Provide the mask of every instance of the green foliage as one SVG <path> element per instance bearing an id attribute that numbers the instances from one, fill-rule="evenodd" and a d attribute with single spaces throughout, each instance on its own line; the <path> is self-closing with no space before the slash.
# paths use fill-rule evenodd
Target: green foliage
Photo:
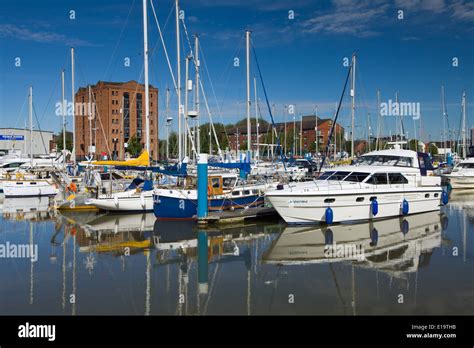
<path id="1" fill-rule="evenodd" d="M 230 126 L 232 127 L 238 127 L 247 126 L 247 118 L 243 118 L 233 125 Z M 270 124 L 266 121 L 262 119 L 259 119 L 259 129 L 264 130 L 266 130 L 269 125 Z M 252 118 L 251 116 L 250 120 L 252 127 L 255 127 L 256 123 L 256 118 Z"/>
<path id="2" fill-rule="evenodd" d="M 419 140 L 413 139 L 408 142 L 408 147 L 410 150 L 417 151 L 419 150 L 418 141 Z"/>
<path id="3" fill-rule="evenodd" d="M 63 132 L 61 131 L 57 136 L 56 140 L 57 148 L 59 151 L 63 150 Z M 67 136 L 68 134 L 66 131 L 66 148 L 67 150 L 72 151 L 73 146 L 73 142 L 72 139 L 68 139 L 71 138 Z"/>
<path id="4" fill-rule="evenodd" d="M 129 139 L 128 144 L 127 151 L 130 155 L 132 157 L 138 157 L 141 153 L 143 149 L 142 145 L 136 135 L 134 135 Z"/>
<path id="5" fill-rule="evenodd" d="M 206 123 L 201 125 L 200 130 L 200 143 L 202 152 L 209 152 L 209 146 L 210 136 L 212 139 L 212 143 L 213 153 L 215 154 L 217 148 L 213 132 L 211 130 L 210 123 Z M 229 143 L 226 135 L 226 131 L 230 128 L 221 123 L 214 123 L 214 126 L 216 133 L 217 138 L 219 141 L 220 148 L 224 150 L 229 147 Z"/>
<path id="6" fill-rule="evenodd" d="M 438 148 L 432 143 L 430 143 L 428 148 L 428 152 L 433 156 L 438 154 Z"/>
<path id="7" fill-rule="evenodd" d="M 176 158 L 178 154 L 178 136 L 176 132 L 171 132 L 169 135 L 169 154 L 171 158 Z"/>

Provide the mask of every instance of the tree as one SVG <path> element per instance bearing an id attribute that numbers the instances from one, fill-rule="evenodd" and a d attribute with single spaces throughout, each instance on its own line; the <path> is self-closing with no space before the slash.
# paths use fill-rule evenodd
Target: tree
<path id="1" fill-rule="evenodd" d="M 169 154 L 170 158 L 175 158 L 177 157 L 178 149 L 178 136 L 176 132 L 171 132 L 169 135 Z"/>
<path id="2" fill-rule="evenodd" d="M 216 153 L 217 146 L 216 145 L 214 134 L 211 127 L 210 123 L 205 123 L 200 126 L 200 142 L 201 152 L 208 152 L 210 138 L 212 138 L 212 144 L 213 152 Z M 229 147 L 229 142 L 226 133 L 230 128 L 221 123 L 214 123 L 214 127 L 219 144 L 221 149 L 224 150 Z"/>
<path id="3" fill-rule="evenodd" d="M 413 139 L 408 142 L 408 147 L 410 150 L 417 151 L 419 150 L 418 140 L 414 139 Z"/>
<path id="4" fill-rule="evenodd" d="M 438 149 L 436 145 L 432 143 L 430 143 L 428 148 L 428 152 L 431 154 L 432 158 L 433 156 L 438 154 Z"/>
<path id="5" fill-rule="evenodd" d="M 167 141 L 165 140 L 159 140 L 159 157 L 162 161 L 162 159 L 167 159 L 166 156 L 166 147 Z"/>
<path id="6" fill-rule="evenodd" d="M 233 127 L 238 127 L 247 126 L 247 118 L 244 118 L 235 123 L 235 125 L 230 125 Z M 267 129 L 267 128 L 269 124 L 266 120 L 259 118 L 259 129 Z M 250 121 L 252 127 L 256 126 L 256 118 L 252 117 L 251 116 Z"/>
<path id="7" fill-rule="evenodd" d="M 130 157 L 138 157 L 142 151 L 143 149 L 142 145 L 136 135 L 133 135 L 129 140 L 127 144 L 128 144 L 127 148 L 127 152 L 132 156 Z"/>
<path id="8" fill-rule="evenodd" d="M 62 131 L 57 135 L 56 139 L 57 149 L 60 151 L 64 150 L 63 149 L 63 133 Z M 72 140 L 70 136 L 68 136 L 68 132 L 66 132 L 66 149 L 72 152 L 73 144 Z"/>

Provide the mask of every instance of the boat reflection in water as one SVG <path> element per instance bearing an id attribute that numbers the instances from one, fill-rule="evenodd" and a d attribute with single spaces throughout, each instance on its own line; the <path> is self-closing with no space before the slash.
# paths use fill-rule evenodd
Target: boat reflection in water
<path id="1" fill-rule="evenodd" d="M 384 271 L 399 275 L 405 272 L 412 272 L 418 269 L 420 262 L 428 262 L 433 249 L 441 245 L 443 223 L 447 224 L 447 217 L 437 212 L 431 212 L 422 214 L 358 224 L 348 225 L 337 225 L 329 227 L 310 228 L 306 227 L 286 227 L 274 245 L 264 256 L 265 263 L 292 264 L 321 263 L 344 261 L 350 261 L 359 266 L 380 269 Z"/>
<path id="2" fill-rule="evenodd" d="M 51 220 L 56 214 L 50 206 L 50 198 L 45 196 L 40 197 L 32 197 L 10 198 L 5 198 L 1 204 L 0 202 L 0 210 L 2 213 L 3 219 L 8 220 L 23 220 L 42 221 Z"/>
<path id="3" fill-rule="evenodd" d="M 5 233 L 0 233 L 0 243 L 38 243 L 38 263 L 8 259 L 0 269 L 1 279 L 14 279 L 4 284 L 10 300 L 0 303 L 0 311 L 7 314 L 108 315 L 268 315 L 361 314 L 365 315 L 402 314 L 442 314 L 469 313 L 472 307 L 466 306 L 471 297 L 473 259 L 470 253 L 472 227 L 460 202 L 459 209 L 454 205 L 441 209 L 449 218 L 449 227 L 445 215 L 435 212 L 350 225 L 316 226 L 285 226 L 273 221 L 260 221 L 202 227 L 187 221 L 156 221 L 153 214 L 58 213 L 50 221 L 25 223 L 1 217 Z M 453 255 L 453 247 L 459 248 L 459 258 Z M 400 293 L 404 296 L 403 306 L 398 302 Z M 70 302 L 71 296 L 76 298 L 77 302 Z"/>
<path id="4" fill-rule="evenodd" d="M 98 252 L 100 253 L 111 252 L 115 254 L 128 256 L 148 249 L 152 247 L 152 234 L 154 221 L 155 219 L 153 213 L 133 214 L 113 214 L 113 213 L 98 216 L 88 221 L 81 226 L 83 230 L 84 238 L 79 238 L 79 252 Z"/>

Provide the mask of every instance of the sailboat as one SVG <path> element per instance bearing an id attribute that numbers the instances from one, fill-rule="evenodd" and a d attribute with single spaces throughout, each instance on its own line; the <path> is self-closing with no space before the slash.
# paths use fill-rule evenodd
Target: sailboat
<path id="1" fill-rule="evenodd" d="M 94 206 L 100 209 L 110 211 L 153 211 L 153 181 L 148 178 L 143 178 L 136 177 L 124 191 L 98 194 L 96 198 L 89 198 L 84 201 L 86 205 Z M 138 158 L 125 161 L 96 161 L 90 162 L 94 165 L 103 165 L 127 167 L 132 167 L 141 166 L 148 167 L 149 163 L 149 156 L 148 151 L 145 150 Z"/>
<path id="2" fill-rule="evenodd" d="M 449 182 L 452 188 L 457 189 L 474 189 L 474 158 L 471 154 L 467 155 L 466 132 L 466 94 L 464 91 L 462 99 L 462 156 L 463 160 L 458 163 L 453 169 L 451 173 L 443 175 Z"/>
<path id="3" fill-rule="evenodd" d="M 3 190 L 5 197 L 28 197 L 51 196 L 55 196 L 59 191 L 51 180 L 35 177 L 31 178 L 31 176 L 25 177 L 24 173 L 17 173 L 14 179 L 8 179 L 3 181 Z M 29 93 L 29 112 L 30 134 L 30 151 L 31 163 L 33 163 L 32 144 L 33 123 L 32 119 L 33 107 L 33 88 L 30 86 Z"/>
<path id="4" fill-rule="evenodd" d="M 100 209 L 114 211 L 139 211 L 144 212 L 153 210 L 153 181 L 148 178 L 148 174 L 145 174 L 145 179 L 136 178 L 125 191 L 121 192 L 105 194 L 100 195 L 95 198 L 90 198 L 85 201 L 85 205 L 93 205 Z M 125 161 L 92 161 L 93 165 L 130 166 L 144 166 L 146 169 L 150 164 L 149 158 L 150 138 L 149 84 L 148 61 L 148 45 L 147 22 L 147 0 L 143 0 L 143 26 L 144 48 L 144 75 L 145 93 L 146 139 L 146 149 L 137 159 Z"/>

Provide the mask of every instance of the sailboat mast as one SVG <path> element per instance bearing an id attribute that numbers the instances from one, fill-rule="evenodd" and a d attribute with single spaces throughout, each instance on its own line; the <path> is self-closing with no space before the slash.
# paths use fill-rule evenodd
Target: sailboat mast
<path id="1" fill-rule="evenodd" d="M 34 87 L 30 86 L 29 91 L 29 123 L 30 131 L 29 129 L 30 134 L 29 138 L 30 145 L 29 143 L 30 151 L 30 155 L 31 165 L 33 165 L 33 115 L 32 117 L 33 111 L 33 88 Z"/>
<path id="2" fill-rule="evenodd" d="M 62 110 L 62 122 L 63 150 L 62 148 L 63 154 L 63 160 L 64 166 L 66 163 L 66 108 L 65 95 L 64 74 L 64 68 L 61 72 L 62 95 L 62 104 L 61 102 Z"/>
<path id="3" fill-rule="evenodd" d="M 180 35 L 179 12 L 179 0 L 176 0 L 175 3 L 176 25 L 176 37 L 177 59 L 177 86 L 178 108 L 178 161 L 182 161 L 182 122 L 181 111 L 182 107 L 181 102 L 181 77 L 180 54 Z"/>
<path id="4" fill-rule="evenodd" d="M 402 140 L 400 124 L 398 115 L 396 118 L 396 126 L 395 141 L 400 141 Z M 398 91 L 396 91 L 395 94 L 395 104 L 397 105 L 398 109 L 399 113 L 400 112 L 399 105 L 398 95 Z"/>
<path id="5" fill-rule="evenodd" d="M 284 134 L 284 150 L 285 156 L 286 158 L 287 150 L 287 122 L 288 110 L 288 106 L 285 105 L 285 111 Z"/>
<path id="6" fill-rule="evenodd" d="M 200 103 L 199 99 L 200 95 L 199 88 L 200 90 L 200 80 L 199 69 L 200 65 L 199 56 L 199 39 L 198 35 L 195 35 L 195 51 L 194 55 L 195 59 L 195 90 L 196 88 L 195 97 L 196 119 L 196 127 L 195 134 L 197 145 L 197 151 L 198 155 L 201 151 L 200 148 Z"/>
<path id="7" fill-rule="evenodd" d="M 143 24 L 144 46 L 144 72 L 145 94 L 145 106 L 146 128 L 146 150 L 150 156 L 151 155 L 150 148 L 150 123 L 149 100 L 149 87 L 148 64 L 148 44 L 147 21 L 147 0 L 143 0 Z"/>
<path id="8" fill-rule="evenodd" d="M 89 122 L 89 155 L 91 158 L 92 160 L 93 154 L 93 150 L 92 145 L 93 141 L 92 136 L 92 119 L 93 109 L 92 109 L 94 104 L 92 102 L 92 94 L 90 85 L 88 86 L 89 96 L 88 98 L 89 102 L 88 110 L 89 112 L 89 118 L 88 116 Z"/>
<path id="9" fill-rule="evenodd" d="M 300 152 L 300 156 L 301 158 L 303 151 L 302 153 L 303 141 L 303 116 L 301 113 L 300 127 L 299 140 Z"/>
<path id="10" fill-rule="evenodd" d="M 380 97 L 380 90 L 377 90 L 377 110 L 378 118 L 377 127 L 377 131 L 376 150 L 380 150 L 380 134 L 381 126 L 382 118 L 381 120 Z"/>
<path id="11" fill-rule="evenodd" d="M 315 154 L 317 157 L 319 149 L 318 148 L 319 144 L 318 135 L 318 106 L 316 106 L 315 109 Z M 336 140 L 337 138 L 337 131 L 336 133 Z"/>
<path id="12" fill-rule="evenodd" d="M 251 148 L 251 130 L 250 111 L 250 107 L 251 103 L 250 98 L 250 31 L 247 30 L 246 33 L 246 81 L 247 101 L 246 105 L 247 113 L 247 149 L 250 154 Z"/>
<path id="13" fill-rule="evenodd" d="M 441 88 L 442 106 L 442 110 L 443 126 L 443 130 L 442 139 L 444 151 L 445 163 L 447 158 L 446 149 L 446 124 L 445 126 L 446 118 L 446 114 L 445 97 L 444 86 L 443 84 Z"/>
<path id="14" fill-rule="evenodd" d="M 368 152 L 372 151 L 371 150 L 371 127 L 370 118 L 370 114 L 368 111 L 367 116 L 367 136 L 368 148 Z"/>
<path id="15" fill-rule="evenodd" d="M 184 135 L 184 156 L 187 156 L 188 150 L 188 131 L 187 133 L 188 127 L 188 107 L 189 85 L 189 64 L 190 56 L 186 56 L 185 67 L 185 95 L 184 100 L 185 98 L 184 105 L 184 126 L 185 130 Z"/>
<path id="16" fill-rule="evenodd" d="M 257 162 L 259 159 L 259 124 L 258 115 L 257 88 L 256 79 L 254 76 L 254 90 L 255 104 L 255 108 L 256 128 L 256 155 L 255 155 Z"/>
<path id="17" fill-rule="evenodd" d="M 354 142 L 355 120 L 355 84 L 356 62 L 356 56 L 357 55 L 353 54 L 352 59 L 351 83 L 351 91 L 350 93 L 352 102 L 351 109 L 351 157 L 354 158 Z"/>
<path id="18" fill-rule="evenodd" d="M 462 155 L 463 159 L 466 158 L 467 147 L 466 140 L 466 94 L 464 90 L 462 100 L 462 116 L 463 114 L 462 123 Z"/>
<path id="19" fill-rule="evenodd" d="M 166 90 L 166 119 L 167 125 L 166 123 L 167 131 L 166 150 L 166 157 L 169 162 L 169 130 L 170 126 L 169 109 L 170 95 L 170 91 L 168 87 Z"/>
<path id="20" fill-rule="evenodd" d="M 75 121 L 75 74 L 74 53 L 74 48 L 71 48 L 71 99 L 73 107 L 72 108 L 72 122 L 73 142 L 72 153 L 71 158 L 74 163 L 76 162 L 76 144 Z"/>

